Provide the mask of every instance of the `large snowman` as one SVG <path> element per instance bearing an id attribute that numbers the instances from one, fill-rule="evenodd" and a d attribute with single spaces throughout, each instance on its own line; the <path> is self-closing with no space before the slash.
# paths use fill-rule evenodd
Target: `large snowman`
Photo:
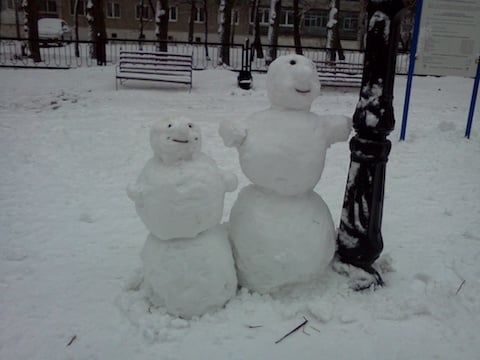
<path id="1" fill-rule="evenodd" d="M 235 175 L 221 171 L 212 159 L 201 152 L 201 135 L 198 126 L 185 117 L 164 119 L 153 126 L 150 132 L 150 142 L 154 155 L 146 164 L 135 183 L 128 186 L 127 194 L 135 203 L 137 213 L 150 232 L 141 254 L 144 268 L 144 287 L 151 302 L 155 305 L 164 306 L 170 314 L 187 318 L 201 315 L 224 305 L 236 293 L 237 281 L 231 247 L 229 243 L 227 230 L 220 223 L 222 217 L 225 192 L 235 190 L 237 186 L 237 179 Z"/>
<path id="2" fill-rule="evenodd" d="M 252 183 L 241 190 L 230 214 L 230 237 L 233 247 L 240 285 L 261 293 L 272 293 L 286 286 L 310 281 L 321 275 L 332 259 L 335 251 L 335 229 L 329 209 L 320 196 L 313 191 L 321 176 L 328 147 L 335 142 L 347 140 L 351 130 L 351 119 L 345 116 L 336 115 L 320 116 L 310 111 L 312 102 L 321 92 L 314 64 L 307 58 L 299 55 L 280 56 L 270 65 L 267 76 L 267 93 L 272 107 L 252 115 L 243 122 L 227 120 L 220 125 L 219 132 L 226 146 L 237 147 L 242 170 Z"/>

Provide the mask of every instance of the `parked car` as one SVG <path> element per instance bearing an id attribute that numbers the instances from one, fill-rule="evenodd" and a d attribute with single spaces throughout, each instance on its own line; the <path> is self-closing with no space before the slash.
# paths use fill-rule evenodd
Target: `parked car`
<path id="1" fill-rule="evenodd" d="M 68 24 L 64 20 L 57 18 L 43 18 L 38 21 L 38 29 L 39 39 L 43 42 L 58 42 L 59 45 L 64 45 L 63 41 L 72 42 L 72 30 Z"/>

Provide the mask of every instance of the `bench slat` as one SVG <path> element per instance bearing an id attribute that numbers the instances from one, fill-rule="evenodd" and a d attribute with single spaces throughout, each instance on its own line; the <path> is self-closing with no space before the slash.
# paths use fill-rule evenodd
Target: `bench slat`
<path id="1" fill-rule="evenodd" d="M 192 85 L 192 55 L 157 52 L 127 51 L 121 50 L 120 55 L 119 62 L 116 68 L 116 79 L 124 80 L 134 80 L 157 81 L 161 82 L 185 84 Z"/>

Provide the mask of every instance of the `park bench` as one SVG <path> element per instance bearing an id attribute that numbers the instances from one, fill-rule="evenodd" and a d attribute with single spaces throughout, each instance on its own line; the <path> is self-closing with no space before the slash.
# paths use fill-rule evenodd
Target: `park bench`
<path id="1" fill-rule="evenodd" d="M 319 80 L 323 85 L 342 86 L 356 87 L 361 85 L 363 69 L 363 64 L 343 62 L 315 61 Z"/>
<path id="2" fill-rule="evenodd" d="M 121 50 L 118 64 L 116 67 L 116 90 L 118 87 L 118 81 L 121 84 L 127 80 L 139 80 L 181 84 L 189 85 L 189 92 L 192 86 L 192 55 L 163 52 L 131 51 Z"/>

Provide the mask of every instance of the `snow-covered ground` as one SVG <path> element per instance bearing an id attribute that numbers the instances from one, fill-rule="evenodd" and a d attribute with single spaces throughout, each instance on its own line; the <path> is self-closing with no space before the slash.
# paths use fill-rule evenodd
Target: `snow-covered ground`
<path id="1" fill-rule="evenodd" d="M 224 118 L 243 118 L 268 106 L 264 75 L 254 74 L 255 88 L 249 92 L 237 88 L 235 73 L 220 69 L 195 72 L 193 92 L 181 87 L 173 88 L 154 83 L 132 83 L 115 92 L 113 66 L 65 71 L 0 69 L 0 329 L 0 360 L 60 359 L 295 359 L 480 359 L 480 293 L 480 120 L 477 112 L 470 141 L 463 138 L 473 83 L 472 79 L 415 77 L 406 142 L 398 141 L 406 78 L 397 77 L 395 91 L 396 129 L 391 136 L 393 147 L 388 165 L 383 225 L 385 249 L 378 263 L 385 273 L 386 286 L 378 291 L 352 292 L 346 279 L 330 270 L 319 282 L 270 296 L 241 291 L 221 311 L 188 321 L 168 316 L 163 309 L 149 306 L 137 288 L 141 266 L 140 252 L 148 234 L 125 191 L 126 185 L 134 180 L 151 154 L 148 138 L 149 126 L 165 115 L 187 115 L 202 127 L 204 152 L 215 160 L 221 168 L 237 173 L 241 188 L 248 183 L 239 168 L 237 150 L 225 147 L 216 129 Z M 349 158 L 348 143 L 338 143 L 329 150 L 323 175 L 316 189 L 329 206 L 335 221 L 339 220 Z M 353 114 L 359 90 L 325 89 L 312 108 L 318 114 Z M 238 192 L 226 194 L 225 221 Z M 274 343 L 306 319 L 307 325 L 282 341 Z"/>

